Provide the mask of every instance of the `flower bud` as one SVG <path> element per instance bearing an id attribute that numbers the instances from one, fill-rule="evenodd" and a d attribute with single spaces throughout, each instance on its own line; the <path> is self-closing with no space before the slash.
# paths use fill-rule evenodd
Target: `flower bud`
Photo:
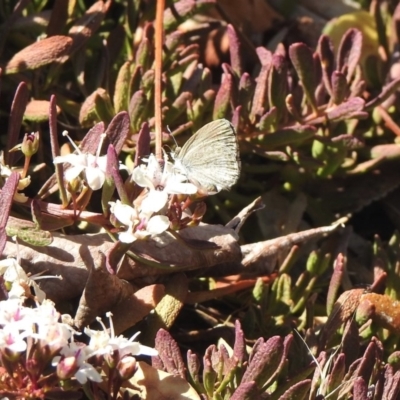
<path id="1" fill-rule="evenodd" d="M 57 375 L 60 379 L 65 380 L 73 377 L 76 372 L 78 368 L 76 357 L 72 356 L 68 357 L 66 357 L 60 361 L 57 365 Z"/>
<path id="2" fill-rule="evenodd" d="M 37 132 L 29 134 L 25 134 L 22 142 L 21 149 L 22 153 L 27 157 L 30 157 L 34 155 L 38 150 L 39 146 L 39 133 L 37 130 Z"/>
<path id="3" fill-rule="evenodd" d="M 119 362 L 117 366 L 117 370 L 119 375 L 122 380 L 128 380 L 133 377 L 133 376 L 137 369 L 137 365 L 135 357 L 131 356 L 124 356 Z"/>

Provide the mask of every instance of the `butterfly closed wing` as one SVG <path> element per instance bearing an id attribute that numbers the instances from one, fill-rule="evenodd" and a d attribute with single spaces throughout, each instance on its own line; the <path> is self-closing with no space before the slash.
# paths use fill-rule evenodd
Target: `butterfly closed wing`
<path id="1" fill-rule="evenodd" d="M 210 194 L 229 189 L 237 182 L 240 174 L 240 165 L 239 148 L 236 133 L 231 123 L 225 119 L 218 119 L 207 124 L 199 130 L 186 142 L 182 148 L 177 150 L 173 156 L 176 168 L 187 177 L 187 179 Z"/>

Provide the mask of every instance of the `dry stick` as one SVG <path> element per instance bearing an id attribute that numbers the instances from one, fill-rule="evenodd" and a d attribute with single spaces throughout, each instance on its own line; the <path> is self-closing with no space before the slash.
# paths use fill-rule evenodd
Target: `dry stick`
<path id="1" fill-rule="evenodd" d="M 156 18 L 155 37 L 155 147 L 156 157 L 158 160 L 162 160 L 162 117 L 161 111 L 162 75 L 162 56 L 163 34 L 163 17 L 165 5 L 165 0 L 157 0 Z"/>

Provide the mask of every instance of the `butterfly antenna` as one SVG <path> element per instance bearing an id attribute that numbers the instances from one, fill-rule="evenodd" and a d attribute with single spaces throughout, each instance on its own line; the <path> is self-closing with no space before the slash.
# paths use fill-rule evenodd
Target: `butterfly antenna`
<path id="1" fill-rule="evenodd" d="M 175 144 L 176 147 L 179 147 L 177 142 L 175 138 L 172 133 L 172 132 L 167 124 L 167 130 L 170 135 L 170 136 L 173 140 Z"/>

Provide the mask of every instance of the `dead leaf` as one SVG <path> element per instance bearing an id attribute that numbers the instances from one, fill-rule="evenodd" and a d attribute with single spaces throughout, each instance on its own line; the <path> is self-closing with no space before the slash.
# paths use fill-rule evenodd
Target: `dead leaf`
<path id="1" fill-rule="evenodd" d="M 236 261 L 240 263 L 241 255 L 239 244 L 233 231 L 222 226 L 201 225 L 197 227 L 181 230 L 181 235 L 188 239 L 210 240 L 218 245 L 219 249 L 202 251 L 190 249 L 172 237 L 167 236 L 167 240 L 162 245 L 155 240 L 141 241 L 133 244 L 131 250 L 143 258 L 132 259 L 125 257 L 117 276 L 121 279 L 137 281 L 137 287 L 152 283 L 160 275 L 176 273 L 177 269 L 171 266 L 181 266 L 180 271 L 187 270 L 205 270 L 218 264 L 230 261 Z M 106 234 L 80 235 L 64 235 L 54 232 L 53 241 L 48 247 L 37 247 L 23 243 L 19 243 L 19 252 L 22 267 L 28 272 L 33 274 L 46 272 L 46 275 L 62 275 L 63 280 L 54 279 L 40 280 L 40 286 L 46 293 L 47 297 L 56 302 L 80 297 L 84 289 L 93 265 L 99 268 L 105 265 L 104 256 L 110 251 L 114 244 Z M 4 252 L 4 256 L 17 257 L 17 251 L 15 243 L 8 239 Z M 164 268 L 157 268 L 157 263 L 162 263 Z"/>
<path id="2" fill-rule="evenodd" d="M 143 362 L 138 362 L 138 369 L 128 385 L 120 389 L 127 391 L 132 398 L 135 395 L 142 399 L 151 400 L 200 400 L 201 398 L 186 380 L 163 371 L 154 368 Z"/>

